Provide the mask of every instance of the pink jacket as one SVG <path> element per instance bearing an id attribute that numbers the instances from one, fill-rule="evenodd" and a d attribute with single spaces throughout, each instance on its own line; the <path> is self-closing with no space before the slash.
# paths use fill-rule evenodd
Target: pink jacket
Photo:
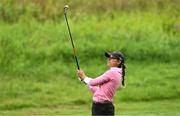
<path id="1" fill-rule="evenodd" d="M 111 102 L 113 101 L 113 97 L 116 91 L 121 85 L 122 70 L 121 68 L 113 67 L 111 68 L 102 75 L 94 79 L 86 77 L 84 80 L 84 82 L 88 84 L 89 87 L 93 94 L 93 100 L 94 102 L 98 102 L 102 103 L 106 101 L 110 101 Z"/>

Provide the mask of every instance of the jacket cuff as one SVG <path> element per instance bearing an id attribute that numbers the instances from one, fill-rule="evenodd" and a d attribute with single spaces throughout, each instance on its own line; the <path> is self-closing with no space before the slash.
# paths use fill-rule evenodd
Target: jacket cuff
<path id="1" fill-rule="evenodd" d="M 83 81 L 87 84 L 89 85 L 91 78 L 87 77 L 85 77 Z"/>

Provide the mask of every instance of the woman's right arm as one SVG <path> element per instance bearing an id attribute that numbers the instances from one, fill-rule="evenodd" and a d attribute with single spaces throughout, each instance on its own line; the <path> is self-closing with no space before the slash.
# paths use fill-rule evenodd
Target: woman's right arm
<path id="1" fill-rule="evenodd" d="M 92 93 L 95 93 L 99 88 L 99 86 L 94 86 L 88 85 L 88 86 Z"/>

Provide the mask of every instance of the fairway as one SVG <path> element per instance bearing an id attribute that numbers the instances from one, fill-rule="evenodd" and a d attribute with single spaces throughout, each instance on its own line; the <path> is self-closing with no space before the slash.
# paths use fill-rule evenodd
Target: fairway
<path id="1" fill-rule="evenodd" d="M 179 105 L 180 100 L 161 100 L 163 101 L 144 102 L 124 102 L 117 104 L 115 104 L 116 108 L 116 115 L 123 116 L 179 116 L 180 114 L 180 110 L 179 112 L 180 107 L 180 103 Z M 15 109 L 9 110 L 0 111 L 0 114 L 5 115 L 49 115 L 47 116 L 56 115 L 62 115 L 67 116 L 65 115 L 74 116 L 87 116 L 91 114 L 90 111 L 90 106 L 88 105 L 61 105 L 53 106 L 50 105 L 46 107 L 24 108 L 20 109 L 13 110 Z"/>
<path id="2" fill-rule="evenodd" d="M 79 81 L 76 76 L 72 78 L 59 75 L 60 76 L 42 77 L 1 77 L 0 86 L 0 103 L 0 114 L 11 115 L 13 114 L 20 115 L 18 114 L 31 115 L 90 115 L 91 109 L 91 97 L 92 95 L 84 84 Z M 127 83 L 126 88 L 118 91 L 114 99 L 115 106 L 117 115 L 140 116 L 157 116 L 170 115 L 177 116 L 180 114 L 179 110 L 180 108 L 179 89 L 179 84 L 177 84 L 176 78 L 180 73 L 177 72 L 180 68 L 178 64 L 171 64 L 171 65 L 163 63 L 150 64 L 148 63 L 141 63 L 141 65 L 136 65 L 138 64 L 133 62 L 127 64 L 129 69 L 132 70 L 127 72 L 128 78 L 126 79 Z M 91 74 L 93 69 L 92 62 L 96 62 L 96 59 L 88 64 L 90 71 L 86 72 Z M 146 75 L 150 75 L 153 70 L 156 77 L 152 80 L 151 76 L 147 76 L 144 79 L 144 72 Z M 171 66 L 173 68 L 167 71 L 167 68 L 157 68 L 157 64 L 160 67 L 167 67 Z M 165 74 L 166 76 L 161 77 L 161 73 Z M 105 65 L 100 68 L 103 69 L 106 67 Z M 135 73 L 139 70 L 142 70 L 137 74 Z"/>

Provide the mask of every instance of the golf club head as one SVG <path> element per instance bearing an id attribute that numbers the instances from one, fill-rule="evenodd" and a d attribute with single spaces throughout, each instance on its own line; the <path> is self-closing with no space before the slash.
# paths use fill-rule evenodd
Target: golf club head
<path id="1" fill-rule="evenodd" d="M 69 7 L 70 6 L 66 5 L 64 7 L 64 13 L 66 13 Z"/>

